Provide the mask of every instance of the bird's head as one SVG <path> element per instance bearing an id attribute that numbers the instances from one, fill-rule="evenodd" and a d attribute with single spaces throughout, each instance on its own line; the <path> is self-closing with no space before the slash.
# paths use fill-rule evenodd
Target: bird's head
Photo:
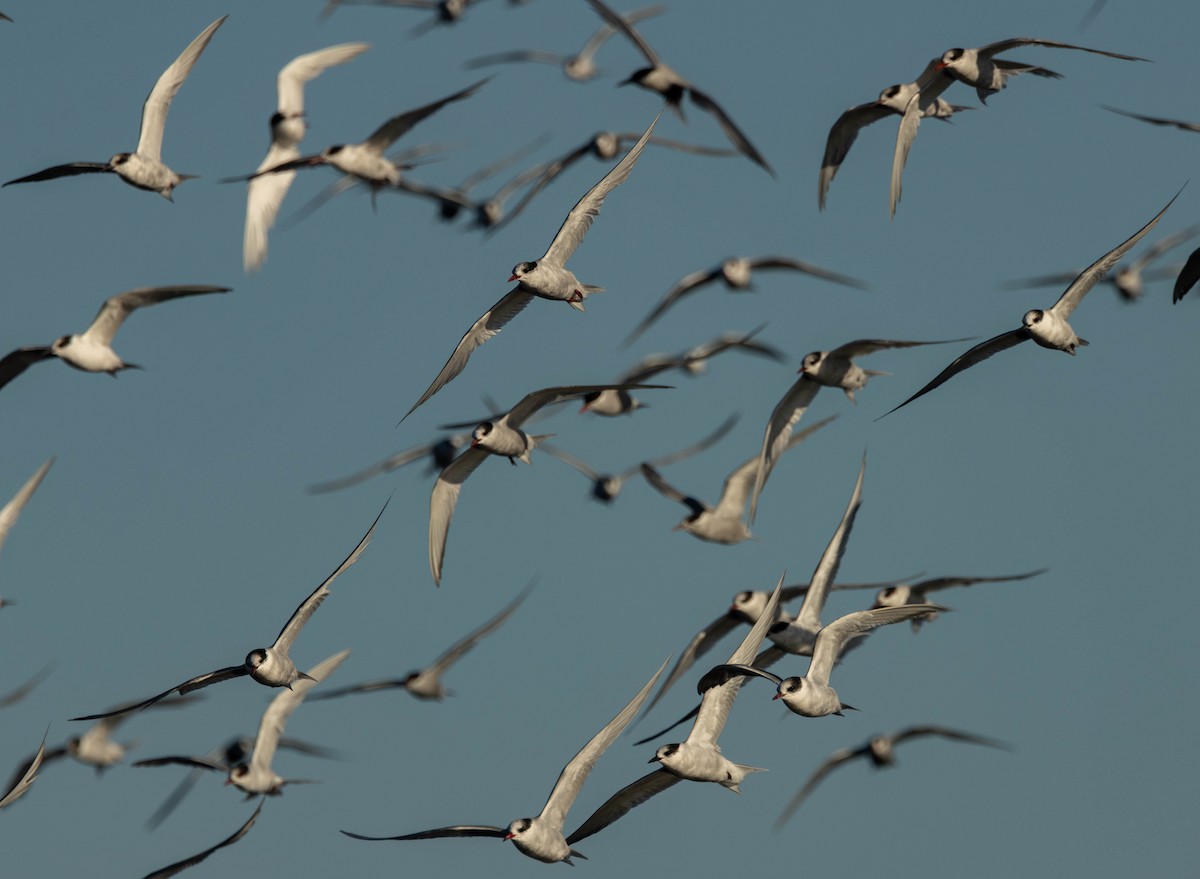
<path id="1" fill-rule="evenodd" d="M 131 157 L 131 153 L 126 152 L 124 153 L 119 153 L 112 156 L 109 161 L 110 167 L 116 167 L 125 164 Z"/>
<path id="2" fill-rule="evenodd" d="M 72 336 L 67 335 L 57 338 L 51 345 L 51 349 L 52 353 L 57 354 L 66 349 L 72 342 Z"/>
<path id="3" fill-rule="evenodd" d="M 819 370 L 821 364 L 825 357 L 827 352 L 811 352 L 803 358 L 801 367 L 797 372 L 804 375 L 815 375 Z"/>
<path id="4" fill-rule="evenodd" d="M 532 827 L 533 819 L 529 818 L 524 818 L 513 821 L 509 826 L 507 832 L 503 838 L 506 840 L 513 840 L 521 838 Z"/>
<path id="5" fill-rule="evenodd" d="M 909 603 L 912 596 L 912 590 L 910 586 L 898 584 L 898 585 L 886 587 L 878 592 L 871 609 L 890 607 L 901 607 Z"/>
<path id="6" fill-rule="evenodd" d="M 481 423 L 475 427 L 472 433 L 471 447 L 474 448 L 480 446 L 487 448 L 487 441 L 495 426 L 490 421 Z"/>
<path id="7" fill-rule="evenodd" d="M 258 648 L 247 654 L 245 661 L 245 667 L 252 672 L 262 666 L 268 658 L 266 650 L 262 648 Z"/>
<path id="8" fill-rule="evenodd" d="M 511 277 L 507 280 L 510 282 L 521 280 L 535 271 L 538 266 L 537 261 L 533 262 L 522 262 L 513 267 Z"/>
<path id="9" fill-rule="evenodd" d="M 619 149 L 619 140 L 617 134 L 609 131 L 597 133 L 594 137 L 591 146 L 593 152 L 597 158 L 604 160 L 610 160 L 616 157 Z"/>
<path id="10" fill-rule="evenodd" d="M 783 698 L 800 693 L 805 683 L 804 677 L 790 677 L 781 681 L 777 688 L 777 692 L 773 699 Z"/>
<path id="11" fill-rule="evenodd" d="M 1022 320 L 1023 326 L 1027 329 L 1031 329 L 1036 325 L 1041 323 L 1045 315 L 1045 311 L 1040 309 L 1034 309 L 1025 313 Z"/>
<path id="12" fill-rule="evenodd" d="M 659 747 L 652 758 L 646 762 L 650 763 L 656 762 L 663 763 L 676 755 L 681 747 L 677 742 Z"/>
<path id="13" fill-rule="evenodd" d="M 947 67 L 951 67 L 964 56 L 965 50 L 961 48 L 952 48 L 945 52 L 937 66 L 937 70 L 942 70 Z"/>

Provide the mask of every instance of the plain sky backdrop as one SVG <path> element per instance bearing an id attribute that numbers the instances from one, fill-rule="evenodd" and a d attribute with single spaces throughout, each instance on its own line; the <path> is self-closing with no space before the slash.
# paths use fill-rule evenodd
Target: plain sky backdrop
<path id="1" fill-rule="evenodd" d="M 1172 307 L 1168 281 L 1129 305 L 1101 285 L 1072 317 L 1090 346 L 1073 358 L 1029 344 L 1001 354 L 881 422 L 873 420 L 922 386 L 969 343 L 876 353 L 862 364 L 886 372 L 850 401 L 822 390 L 805 419 L 840 418 L 780 461 L 764 493 L 753 542 L 717 547 L 670 530 L 685 511 L 634 480 L 610 509 L 589 500 L 584 479 L 544 454 L 531 467 L 488 460 L 465 486 L 449 539 L 442 587 L 434 589 L 426 555 L 430 478 L 419 464 L 332 495 L 305 492 L 484 413 L 483 393 L 508 406 L 536 387 L 609 381 L 643 353 L 679 351 L 722 332 L 769 324 L 760 337 L 788 352 L 786 365 L 730 353 L 699 378 L 673 375 L 634 417 L 607 420 L 564 409 L 536 427 L 599 469 L 619 469 L 690 443 L 737 410 L 741 422 L 718 446 L 663 473 L 683 489 L 714 501 L 727 472 L 757 449 L 766 419 L 807 352 L 862 338 L 931 340 L 998 335 L 1062 290 L 1001 291 L 1002 281 L 1085 266 L 1140 228 L 1191 178 L 1146 244 L 1200 220 L 1200 136 L 1141 124 L 1099 106 L 1194 119 L 1200 5 L 1110 2 L 1085 32 L 1077 29 L 1090 0 L 823 4 L 681 0 L 640 28 L 664 59 L 718 100 L 779 172 L 776 180 L 743 157 L 714 160 L 649 147 L 569 264 L 584 282 L 606 286 L 583 313 L 538 300 L 473 357 L 465 372 L 397 428 L 468 325 L 503 294 L 512 265 L 541 255 L 569 208 L 609 167 L 588 157 L 563 174 L 512 224 L 491 237 L 436 221 L 433 206 L 404 195 L 349 193 L 271 237 L 268 263 L 251 277 L 240 266 L 246 188 L 216 181 L 253 170 L 265 154 L 277 69 L 299 53 L 364 39 L 373 49 L 308 86 L 309 149 L 364 138 L 387 118 L 477 81 L 465 60 L 518 47 L 575 52 L 600 23 L 584 0 L 482 1 L 457 24 L 411 37 L 426 12 L 346 6 L 320 21 L 321 2 L 6 2 L 0 32 L 1 178 L 134 148 L 142 100 L 164 68 L 213 18 L 230 13 L 170 108 L 163 157 L 186 181 L 170 203 L 103 174 L 11 187 L 0 193 L 4 276 L 0 353 L 84 329 L 104 298 L 135 286 L 225 284 L 235 292 L 165 304 L 133 315 L 117 338 L 117 351 L 147 368 L 112 379 L 42 363 L 0 391 L 0 502 L 52 454 L 58 460 L 3 549 L 0 574 L 0 692 L 54 662 L 56 671 L 23 702 L 0 711 L 0 757 L 14 767 L 48 730 L 51 746 L 84 728 L 65 719 L 152 694 L 269 643 L 298 602 L 349 552 L 390 494 L 374 543 L 305 628 L 292 653 L 301 668 L 351 647 L 333 684 L 400 675 L 425 663 L 540 577 L 530 600 L 447 676 L 454 698 L 426 705 L 397 690 L 301 706 L 287 732 L 342 752 L 337 762 L 279 753 L 274 767 L 286 777 L 321 780 L 271 799 L 251 834 L 189 875 L 507 877 L 551 870 L 492 840 L 358 843 L 337 833 L 401 834 L 452 823 L 501 824 L 539 811 L 564 762 L 739 590 L 807 580 L 847 501 L 864 448 L 869 454 L 863 502 L 840 578 L 1011 574 L 1048 566 L 1041 578 L 938 595 L 955 610 L 914 636 L 905 625 L 882 630 L 834 672 L 833 685 L 859 712 L 814 721 L 783 713 L 762 681 L 744 687 L 720 744 L 730 759 L 771 769 L 748 779 L 739 798 L 714 785 L 679 784 L 582 845 L 586 876 L 885 875 L 896 877 L 1187 874 L 1199 863 L 1194 636 L 1200 292 Z M 222 840 L 254 809 L 214 774 L 153 834 L 143 824 L 185 770 L 118 766 L 101 777 L 67 759 L 48 766 L 27 796 L 0 816 L 5 877 L 139 876 Z M 445 108 L 397 144 L 448 147 L 413 177 L 446 186 L 547 132 L 552 139 L 528 164 L 568 151 L 600 129 L 642 131 L 660 107 L 653 94 L 613 85 L 643 63 L 620 37 L 600 51 L 601 79 L 578 85 L 549 65 L 506 66 L 471 99 Z M 1018 35 L 1067 41 L 1153 59 L 1147 64 L 1037 47 L 1007 56 L 1062 72 L 1062 81 L 1019 77 L 984 107 L 959 84 L 944 97 L 976 109 L 920 127 L 894 222 L 886 214 L 894 119 L 864 129 L 818 213 L 815 184 L 826 134 L 840 112 L 916 75 L 935 54 Z M 253 734 L 270 692 L 245 679 L 207 689 L 202 705 L 130 717 L 118 737 L 140 740 L 130 759 L 204 752 L 233 734 Z M 760 274 L 750 295 L 711 286 L 680 303 L 627 351 L 618 344 L 677 278 L 733 255 L 790 254 L 871 283 L 866 293 L 787 273 Z M 927 740 L 904 747 L 894 772 L 852 765 L 829 777 L 781 835 L 769 829 L 782 807 L 828 752 L 913 723 L 945 724 L 1013 743 L 1013 753 Z M 571 831 L 614 791 L 646 772 L 653 749 L 621 738 L 601 759 L 566 821 Z M 661 136 L 723 147 L 716 121 L 689 104 L 687 125 L 664 114 Z M 282 211 L 285 220 L 336 176 L 324 169 L 299 173 Z M 694 673 L 638 729 L 646 733 L 692 707 Z M 831 596 L 825 620 L 869 604 L 870 593 Z M 789 657 L 777 669 L 800 675 L 808 661 Z M 709 656 L 722 662 L 737 645 L 732 636 Z"/>

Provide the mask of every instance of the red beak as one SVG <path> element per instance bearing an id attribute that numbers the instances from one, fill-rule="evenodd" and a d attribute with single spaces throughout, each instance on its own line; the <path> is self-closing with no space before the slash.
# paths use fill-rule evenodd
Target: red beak
<path id="1" fill-rule="evenodd" d="M 772 698 L 773 701 L 782 698 L 782 694 L 777 692 Z"/>
<path id="2" fill-rule="evenodd" d="M 518 281 L 518 276 L 514 273 L 509 277 L 508 282 Z"/>

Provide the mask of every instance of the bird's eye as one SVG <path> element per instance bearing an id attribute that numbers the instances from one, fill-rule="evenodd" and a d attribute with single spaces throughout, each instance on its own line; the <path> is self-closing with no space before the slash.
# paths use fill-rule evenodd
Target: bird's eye
<path id="1" fill-rule="evenodd" d="M 245 661 L 245 665 L 251 669 L 255 669 L 259 667 L 266 661 L 267 657 L 266 651 L 260 648 L 252 651 L 248 654 Z"/>
<path id="2" fill-rule="evenodd" d="M 897 96 L 900 90 L 900 85 L 894 85 L 882 92 L 882 99 L 890 99 Z"/>
<path id="3" fill-rule="evenodd" d="M 735 598 L 735 603 L 746 603 L 750 601 L 752 597 L 752 591 L 744 591 L 737 594 Z"/>
<path id="4" fill-rule="evenodd" d="M 339 153 L 344 147 L 344 145 L 335 145 L 330 147 L 326 151 L 326 155 L 335 155 Z"/>
<path id="5" fill-rule="evenodd" d="M 951 62 L 959 60 L 964 54 L 964 50 L 961 48 L 954 48 L 944 53 L 943 60 L 947 62 Z"/>
<path id="6" fill-rule="evenodd" d="M 491 433 L 493 429 L 493 426 L 491 422 L 483 422 L 477 426 L 474 432 L 477 438 L 485 437 Z"/>
<path id="7" fill-rule="evenodd" d="M 662 757 L 670 757 L 674 755 L 679 751 L 679 744 L 672 744 L 662 747 L 658 753 Z"/>

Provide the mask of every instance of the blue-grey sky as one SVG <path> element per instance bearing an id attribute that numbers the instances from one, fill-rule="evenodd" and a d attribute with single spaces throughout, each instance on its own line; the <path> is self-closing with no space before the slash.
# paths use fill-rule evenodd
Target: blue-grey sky
<path id="1" fill-rule="evenodd" d="M 840 418 L 780 461 L 765 490 L 752 543 L 717 547 L 670 530 L 684 511 L 635 480 L 610 509 L 589 500 L 585 480 L 545 455 L 531 467 L 488 460 L 465 486 L 449 538 L 442 588 L 433 588 L 426 555 L 430 479 L 418 465 L 331 495 L 308 495 L 306 485 L 344 475 L 482 413 L 485 392 L 507 407 L 536 387 L 609 381 L 637 357 L 768 323 L 760 337 L 788 352 L 786 365 L 729 354 L 696 379 L 674 375 L 632 418 L 577 417 L 570 406 L 537 426 L 599 469 L 619 469 L 694 441 L 735 410 L 740 424 L 708 453 L 663 471 L 679 487 L 713 501 L 727 472 L 757 449 L 765 420 L 807 352 L 866 337 L 921 340 L 996 336 L 1061 290 L 1000 291 L 1001 281 L 1085 266 L 1143 226 L 1196 171 L 1200 138 L 1107 113 L 1100 105 L 1200 120 L 1191 92 L 1200 8 L 1111 3 L 1080 33 L 1089 1 L 919 4 L 680 1 L 641 29 L 665 60 L 721 102 L 779 173 L 776 180 L 750 162 L 647 149 L 569 264 L 584 282 L 606 286 L 584 313 L 538 300 L 473 357 L 467 371 L 397 428 L 466 328 L 503 293 L 513 263 L 540 257 L 569 208 L 608 168 L 589 157 L 564 174 L 494 237 L 435 222 L 432 206 L 402 195 L 349 193 L 273 236 L 262 272 L 242 273 L 244 186 L 216 181 L 255 169 L 265 153 L 277 69 L 296 55 L 345 41 L 370 41 L 372 50 L 308 85 L 308 149 L 365 138 L 382 120 L 475 82 L 464 60 L 517 47 L 575 51 L 599 24 L 584 0 L 479 3 L 459 24 L 411 38 L 423 12 L 346 7 L 319 21 L 320 3 L 6 3 L 0 26 L 4 180 L 69 160 L 101 161 L 136 144 L 141 101 L 163 69 L 213 18 L 230 13 L 171 106 L 162 155 L 176 171 L 202 175 L 177 189 L 174 205 L 103 174 L 11 187 L 0 193 L 5 274 L 0 353 L 84 329 L 103 298 L 134 286 L 224 284 L 235 292 L 169 303 L 132 316 L 115 347 L 144 369 L 112 379 L 46 363 L 0 392 L 0 500 L 7 500 L 49 455 L 58 459 L 0 557 L 5 690 L 52 661 L 57 669 L 29 698 L 0 712 L 0 767 L 83 729 L 65 719 L 153 693 L 268 644 L 299 601 L 349 552 L 390 494 L 374 543 L 305 628 L 292 653 L 301 668 L 351 647 L 333 684 L 400 675 L 425 663 L 540 577 L 527 603 L 448 675 L 453 699 L 425 705 L 398 691 L 301 706 L 287 732 L 341 751 L 339 762 L 278 754 L 283 776 L 319 780 L 269 801 L 251 834 L 194 871 L 194 876 L 523 875 L 546 868 L 491 840 L 359 843 L 336 833 L 400 834 L 451 823 L 501 824 L 538 812 L 562 766 L 738 590 L 807 579 L 844 508 L 866 448 L 864 502 L 841 569 L 844 580 L 1051 570 L 1036 580 L 943 593 L 951 613 L 913 636 L 905 625 L 882 630 L 834 672 L 833 686 L 860 712 L 814 721 L 783 713 L 762 681 L 744 687 L 720 744 L 731 760 L 767 768 L 734 796 L 714 785 L 679 784 L 580 846 L 588 875 L 964 875 L 1186 873 L 1197 863 L 1192 632 L 1198 609 L 1193 521 L 1197 294 L 1172 307 L 1168 281 L 1130 305 L 1100 286 L 1071 319 L 1091 345 L 1072 358 L 1028 344 L 997 356 L 881 422 L 873 420 L 925 384 L 968 343 L 877 353 L 862 364 L 886 372 L 850 401 L 823 390 L 806 418 Z M 26 798 L 0 815 L 5 876 L 140 875 L 209 846 L 233 831 L 254 809 L 214 774 L 152 835 L 142 825 L 184 770 L 117 766 L 102 777 L 68 759 L 48 766 Z M 581 86 L 545 65 L 505 66 L 478 94 L 431 117 L 397 145 L 446 144 L 446 156 L 412 175 L 445 186 L 545 133 L 553 138 L 529 163 L 568 151 L 599 129 L 642 131 L 660 106 L 651 93 L 613 86 L 643 62 L 617 38 L 599 53 L 604 76 Z M 894 120 L 864 129 L 818 213 L 814 188 L 827 130 L 842 111 L 916 75 L 935 54 L 1019 35 L 1072 42 L 1153 59 L 1146 64 L 1041 48 L 1009 54 L 1063 73 L 1062 81 L 1019 77 L 983 108 L 965 85 L 944 96 L 977 109 L 920 128 L 895 220 L 886 215 Z M 203 705 L 131 717 L 119 737 L 140 740 L 130 759 L 206 751 L 234 733 L 253 733 L 270 692 L 244 679 L 207 689 Z M 683 301 L 627 351 L 618 344 L 678 277 L 736 254 L 790 254 L 871 283 L 864 293 L 789 274 L 763 274 L 745 296 L 710 287 Z M 828 752 L 913 723 L 943 724 L 1009 741 L 1015 753 L 930 741 L 910 743 L 889 773 L 854 764 L 829 778 L 781 835 L 769 829 L 782 807 Z M 568 830 L 649 766 L 627 736 L 602 757 L 567 819 Z M 713 118 L 688 105 L 688 125 L 664 114 L 657 134 L 716 147 L 726 143 Z M 1145 244 L 1200 220 L 1200 193 L 1191 182 Z M 335 177 L 326 169 L 300 172 L 281 213 L 285 219 Z M 691 707 L 693 674 L 638 728 L 650 731 Z M 869 593 L 833 595 L 825 619 L 865 606 Z M 789 657 L 778 670 L 803 674 L 808 661 Z"/>

